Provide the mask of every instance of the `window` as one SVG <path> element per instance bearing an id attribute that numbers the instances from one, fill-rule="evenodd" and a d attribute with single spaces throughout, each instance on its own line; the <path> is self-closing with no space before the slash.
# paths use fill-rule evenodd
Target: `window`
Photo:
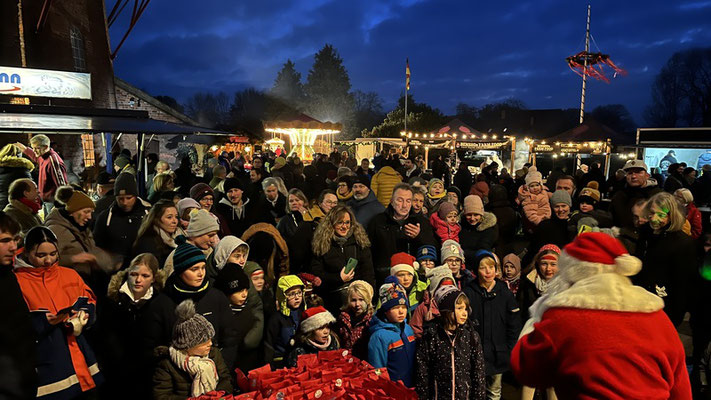
<path id="1" fill-rule="evenodd" d="M 80 31 L 76 26 L 72 26 L 70 31 L 70 35 L 74 65 L 76 71 L 86 71 L 85 48 L 83 37 Z"/>
<path id="2" fill-rule="evenodd" d="M 82 134 L 81 136 L 83 155 L 84 164 L 85 168 L 93 167 L 95 164 L 95 155 L 94 150 L 93 135 L 89 134 Z"/>

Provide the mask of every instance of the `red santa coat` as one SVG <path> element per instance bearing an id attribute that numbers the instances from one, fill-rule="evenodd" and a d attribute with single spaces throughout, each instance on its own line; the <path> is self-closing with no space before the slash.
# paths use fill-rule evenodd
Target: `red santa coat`
<path id="1" fill-rule="evenodd" d="M 521 384 L 541 388 L 553 387 L 560 399 L 692 399 L 691 391 L 683 347 L 674 326 L 663 311 L 663 300 L 639 287 L 633 286 L 627 277 L 607 271 L 603 273 L 590 273 L 596 268 L 604 268 L 589 262 L 584 268 L 561 270 L 554 287 L 531 307 L 531 316 L 511 356 L 511 369 Z M 558 265 L 570 264 L 569 256 L 564 251 Z"/>

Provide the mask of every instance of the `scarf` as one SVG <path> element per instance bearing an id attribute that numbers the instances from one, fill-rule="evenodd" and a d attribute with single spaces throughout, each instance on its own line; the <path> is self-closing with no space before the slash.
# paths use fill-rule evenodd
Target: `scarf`
<path id="1" fill-rule="evenodd" d="M 320 351 L 326 351 L 331 344 L 332 340 L 332 338 L 330 334 L 327 341 L 325 344 L 321 344 L 316 342 L 311 339 L 307 339 L 307 343 L 311 346 Z"/>
<path id="2" fill-rule="evenodd" d="M 87 229 L 89 225 L 87 224 L 81 227 L 71 215 L 69 212 L 67 212 L 65 208 L 57 208 L 60 215 L 64 218 L 73 226 L 79 230 L 79 232 L 83 232 Z"/>
<path id="3" fill-rule="evenodd" d="M 168 234 L 167 232 L 162 229 L 158 227 L 154 226 L 154 228 L 157 232 L 158 233 L 160 238 L 164 244 L 171 248 L 177 248 L 177 244 L 175 242 L 175 234 L 173 235 Z M 176 232 L 177 234 L 177 229 Z"/>
<path id="4" fill-rule="evenodd" d="M 441 199 L 446 196 L 447 192 L 445 191 L 440 194 L 435 196 L 430 194 L 428 191 L 427 196 L 427 197 L 431 199 L 435 199 L 436 200 Z"/>
<path id="5" fill-rule="evenodd" d="M 340 246 L 343 247 L 352 234 L 352 228 L 345 236 L 341 237 L 338 236 L 334 234 L 333 239 L 334 242 Z"/>
<path id="6" fill-rule="evenodd" d="M 339 201 L 345 201 L 349 200 L 353 197 L 354 193 L 351 189 L 346 195 L 341 195 L 338 191 L 337 193 L 337 197 Z"/>
<path id="7" fill-rule="evenodd" d="M 144 295 L 144 296 L 138 299 L 134 298 L 133 294 L 129 288 L 128 282 L 124 282 L 120 288 L 118 292 L 126 294 L 133 303 L 136 304 L 140 302 L 144 302 L 148 300 L 152 297 L 153 293 L 153 286 L 150 286 L 148 290 Z"/>
<path id="8" fill-rule="evenodd" d="M 208 357 L 190 356 L 178 350 L 171 346 L 169 350 L 171 361 L 180 369 L 188 373 L 193 379 L 191 387 L 191 397 L 198 397 L 216 389 L 219 379 L 214 361 Z"/>
<path id="9" fill-rule="evenodd" d="M 183 300 L 190 299 L 197 303 L 208 291 L 209 287 L 209 281 L 206 277 L 200 287 L 196 288 L 185 284 L 180 277 L 172 273 L 165 285 L 171 298 L 178 303 L 182 302 Z"/>
<path id="10" fill-rule="evenodd" d="M 246 307 L 247 305 L 247 301 L 246 301 L 241 305 L 237 305 L 230 303 L 230 310 L 236 313 L 243 311 Z"/>
<path id="11" fill-rule="evenodd" d="M 42 207 L 41 202 L 37 201 L 39 202 L 32 201 L 24 197 L 19 199 L 19 202 L 24 205 L 28 207 L 32 213 L 33 214 L 37 214 L 38 212 L 41 208 Z"/>
<path id="12" fill-rule="evenodd" d="M 541 278 L 539 274 L 536 274 L 535 282 L 534 283 L 536 288 L 539 295 L 545 294 L 546 291 L 548 287 L 548 282 Z"/>

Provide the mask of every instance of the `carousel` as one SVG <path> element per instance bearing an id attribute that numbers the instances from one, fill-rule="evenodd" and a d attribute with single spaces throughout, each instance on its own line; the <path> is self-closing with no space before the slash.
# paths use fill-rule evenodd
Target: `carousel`
<path id="1" fill-rule="evenodd" d="M 286 145 L 286 138 L 288 138 L 289 144 L 289 155 L 296 155 L 303 161 L 312 161 L 314 153 L 327 153 L 333 145 L 333 139 L 334 135 L 340 133 L 342 129 L 341 123 L 323 122 L 319 121 L 305 114 L 301 114 L 293 119 L 289 119 L 265 122 L 265 132 L 272 134 L 271 138 L 264 142 L 267 146 L 279 148 Z"/>

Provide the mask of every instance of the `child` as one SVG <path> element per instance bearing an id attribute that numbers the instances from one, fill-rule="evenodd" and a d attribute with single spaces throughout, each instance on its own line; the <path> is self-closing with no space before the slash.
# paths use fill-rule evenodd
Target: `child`
<path id="1" fill-rule="evenodd" d="M 534 302 L 546 292 L 549 282 L 558 273 L 558 262 L 561 252 L 560 248 L 553 244 L 543 245 L 534 258 L 533 263 L 530 271 L 520 283 L 516 298 L 522 310 L 521 316 L 523 324 L 529 319 L 529 308 Z"/>
<path id="2" fill-rule="evenodd" d="M 264 320 L 269 322 L 269 318 L 276 312 L 276 307 L 274 299 L 274 293 L 271 287 L 267 287 L 263 270 L 259 265 L 259 264 L 253 261 L 247 261 L 243 269 L 245 273 L 250 279 L 252 286 L 259 296 L 263 305 Z"/>
<path id="3" fill-rule="evenodd" d="M 414 333 L 407 323 L 407 297 L 398 287 L 397 283 L 386 283 L 380 287 L 379 294 L 381 307 L 371 321 L 370 330 L 371 336 L 368 346 L 368 362 L 375 368 L 386 368 L 392 381 L 400 380 L 408 387 L 413 387 L 413 378 L 415 355 L 415 340 Z"/>
<path id="4" fill-rule="evenodd" d="M 466 295 L 452 286 L 443 286 L 435 292 L 435 298 L 441 313 L 435 324 L 429 325 L 418 343 L 416 355 L 416 389 L 420 399 L 455 399 L 468 400 L 473 399 L 482 400 L 486 399 L 485 369 L 481 341 L 472 321 L 468 318 L 469 312 L 469 301 Z"/>
<path id="5" fill-rule="evenodd" d="M 461 226 L 459 224 L 459 214 L 454 205 L 448 201 L 444 201 L 440 205 L 439 209 L 431 214 L 430 219 L 430 223 L 440 243 L 450 239 L 459 242 L 459 234 L 461 230 Z"/>
<path id="6" fill-rule="evenodd" d="M 446 193 L 444 189 L 444 183 L 441 179 L 433 178 L 429 180 L 427 188 L 427 195 L 425 201 L 425 206 L 429 213 L 431 214 L 436 212 L 440 204 L 444 201 L 446 201 Z"/>
<path id="7" fill-rule="evenodd" d="M 434 293 L 442 286 L 448 285 L 455 286 L 454 278 L 449 268 L 443 265 L 430 270 L 427 275 L 430 285 L 425 293 L 425 297 L 412 314 L 410 321 L 410 325 L 414 332 L 417 339 L 422 336 L 424 324 L 440 315 L 436 302 L 434 300 Z"/>
<path id="8" fill-rule="evenodd" d="M 502 374 L 510 369 L 509 362 L 510 354 L 517 341 L 521 326 L 519 308 L 512 293 L 508 289 L 506 284 L 496 279 L 497 262 L 494 254 L 487 251 L 479 251 L 473 261 L 476 266 L 476 279 L 469 284 L 464 290 L 471 303 L 471 317 L 480 323 L 476 328 L 481 338 L 485 364 L 487 393 L 493 398 L 500 398 Z"/>
<path id="9" fill-rule="evenodd" d="M 228 235 L 221 239 L 215 247 L 214 251 L 208 258 L 207 264 L 214 266 L 213 271 L 214 275 L 210 275 L 210 268 L 208 268 L 208 277 L 210 277 L 212 283 L 217 275 L 217 273 L 221 268 L 228 263 L 238 264 L 240 267 L 244 268 L 250 249 L 248 244 L 242 240 L 234 236 Z"/>
<path id="10" fill-rule="evenodd" d="M 596 226 L 602 228 L 609 228 L 613 226 L 612 218 L 610 213 L 605 211 L 596 209 L 601 197 L 598 188 L 598 182 L 594 181 L 590 181 L 586 187 L 581 190 L 578 196 L 578 205 L 579 209 L 572 213 L 568 222 L 576 229 L 578 233 L 582 233 L 578 228 L 578 223 L 582 218 L 591 217 L 597 222 Z"/>
<path id="11" fill-rule="evenodd" d="M 338 339 L 330 329 L 330 325 L 336 322 L 335 318 L 322 306 L 306 309 L 302 314 L 301 321 L 294 349 L 289 354 L 287 364 L 288 367 L 292 368 L 297 366 L 298 356 L 306 354 L 316 354 L 320 351 L 325 351 L 336 350 L 340 348 Z"/>
<path id="12" fill-rule="evenodd" d="M 519 287 L 521 274 L 521 260 L 516 254 L 510 253 L 503 258 L 503 279 L 507 286 L 510 291 L 516 296 Z"/>
<path id="13" fill-rule="evenodd" d="M 372 303 L 373 293 L 373 287 L 368 283 L 361 280 L 355 280 L 348 286 L 347 301 L 337 319 L 336 330 L 341 340 L 341 347 L 345 349 L 351 349 L 354 356 L 363 360 L 367 359 L 367 350 L 370 337 L 369 326 L 374 310 Z"/>
<path id="14" fill-rule="evenodd" d="M 407 294 L 409 302 L 408 315 L 415 310 L 417 306 L 422 300 L 425 292 L 428 286 L 428 282 L 419 281 L 415 267 L 417 264 L 414 257 L 406 253 L 402 252 L 394 254 L 391 258 L 391 265 L 390 274 L 395 277 L 405 290 Z"/>
<path id="15" fill-rule="evenodd" d="M 157 347 L 155 351 L 158 362 L 153 378 L 153 399 L 167 399 L 197 397 L 209 392 L 217 390 L 231 394 L 233 390 L 230 378 L 230 372 L 221 355 L 219 349 L 212 347 L 212 339 L 215 334 L 215 330 L 209 321 L 195 311 L 195 306 L 192 300 L 185 300 L 178 305 L 175 311 L 177 318 L 173 331 L 171 347 L 161 346 Z"/>
<path id="16" fill-rule="evenodd" d="M 530 231 L 542 221 L 551 217 L 551 208 L 548 195 L 544 190 L 542 182 L 542 174 L 536 170 L 535 166 L 531 166 L 525 180 L 526 184 L 519 187 L 517 202 L 522 206 L 527 224 L 527 230 Z"/>
<path id="17" fill-rule="evenodd" d="M 457 210 L 457 211 L 461 211 L 462 205 L 460 200 L 462 197 L 460 189 L 456 186 L 452 185 L 453 186 L 448 187 L 446 192 L 447 196 L 447 201 L 453 204 Z"/>
<path id="18" fill-rule="evenodd" d="M 296 275 L 287 275 L 280 277 L 277 283 L 277 292 L 276 296 L 277 312 L 271 316 L 266 328 L 264 345 L 265 347 L 265 362 L 271 363 L 272 367 L 276 369 L 284 367 L 288 349 L 293 345 L 293 338 L 299 325 L 301 314 L 305 308 L 303 301 L 303 296 L 304 284 Z"/>
<path id="19" fill-rule="evenodd" d="M 235 330 L 237 335 L 239 354 L 234 366 L 230 366 L 230 370 L 234 367 L 238 368 L 244 372 L 257 368 L 261 357 L 260 346 L 263 338 L 264 324 L 264 317 L 263 310 L 250 307 L 250 300 L 248 296 L 250 285 L 250 281 L 240 265 L 230 262 L 223 267 L 218 274 L 216 281 L 216 288 L 222 291 L 228 298 L 232 312 Z"/>
<path id="20" fill-rule="evenodd" d="M 441 251 L 441 262 L 449 268 L 457 286 L 461 290 L 466 286 L 468 282 L 474 279 L 473 274 L 464 268 L 464 254 L 460 244 L 452 240 L 448 240 L 443 243 Z"/>
<path id="21" fill-rule="evenodd" d="M 417 262 L 419 263 L 419 267 L 418 271 L 419 279 L 425 281 L 428 273 L 431 269 L 435 268 L 438 259 L 437 255 L 437 251 L 435 247 L 431 245 L 423 245 L 417 249 L 416 256 Z"/>

